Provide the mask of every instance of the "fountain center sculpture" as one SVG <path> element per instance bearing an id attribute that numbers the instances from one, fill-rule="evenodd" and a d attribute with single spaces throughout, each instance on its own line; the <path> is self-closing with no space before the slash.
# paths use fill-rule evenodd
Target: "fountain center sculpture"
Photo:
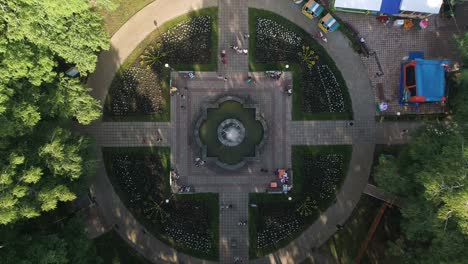
<path id="1" fill-rule="evenodd" d="M 238 145 L 242 143 L 246 135 L 245 127 L 243 125 L 239 120 L 235 119 L 225 119 L 218 127 L 217 132 L 218 138 L 221 143 L 226 146 L 233 147 Z"/>

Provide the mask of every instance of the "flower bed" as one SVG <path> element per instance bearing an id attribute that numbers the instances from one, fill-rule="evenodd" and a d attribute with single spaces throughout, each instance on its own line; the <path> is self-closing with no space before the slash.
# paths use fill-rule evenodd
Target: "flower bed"
<path id="1" fill-rule="evenodd" d="M 306 194 L 319 204 L 321 205 L 322 209 L 326 209 L 325 203 L 334 197 L 334 196 L 339 187 L 339 185 L 342 181 L 344 173 L 343 169 L 344 165 L 344 156 L 340 154 L 325 154 L 314 156 L 307 156 L 309 155 L 298 157 L 303 160 L 299 162 L 303 163 L 303 170 L 299 173 L 303 174 L 304 180 L 304 185 L 307 186 Z"/>
<path id="2" fill-rule="evenodd" d="M 170 70 L 163 67 L 167 63 L 174 68 L 185 68 L 189 65 L 203 65 L 211 63 L 213 59 L 212 53 L 213 37 L 216 22 L 216 18 L 209 14 L 205 15 L 193 16 L 174 25 L 157 35 L 140 51 L 138 55 L 132 54 L 129 58 L 133 62 L 126 62 L 124 67 L 118 72 L 110 87 L 105 109 L 105 117 L 115 121 L 133 119 L 142 120 L 134 117 L 139 115 L 148 116 L 154 115 L 153 121 L 170 121 L 169 112 L 170 112 L 168 83 Z"/>
<path id="3" fill-rule="evenodd" d="M 302 218 L 291 206 L 287 205 L 284 208 L 275 204 L 260 204 L 258 209 L 262 217 L 261 222 L 264 223 L 257 228 L 257 247 L 260 249 L 265 249 L 270 248 L 300 230 L 304 222 Z"/>
<path id="4" fill-rule="evenodd" d="M 124 149 L 106 148 L 103 152 L 106 169 L 116 191 L 131 212 L 150 232 L 163 241 L 178 249 L 202 258 L 217 259 L 218 249 L 217 227 L 218 223 L 218 205 L 216 195 L 212 194 L 172 195 L 169 186 L 169 173 L 170 167 L 169 163 L 170 155 L 168 148 L 160 148 L 155 151 L 141 148 Z M 169 203 L 164 202 L 169 198 Z"/>
<path id="5" fill-rule="evenodd" d="M 213 21 L 211 16 L 206 15 L 194 17 L 191 20 L 178 24 L 162 34 L 161 39 L 156 41 L 161 43 L 161 50 L 167 55 L 166 62 L 174 65 L 181 64 L 206 64 L 210 62 L 211 58 L 211 45 L 212 47 L 211 38 Z"/>
<path id="6" fill-rule="evenodd" d="M 167 102 L 164 98 L 163 94 L 164 92 L 162 82 L 154 72 L 148 69 L 136 66 L 132 66 L 121 74 L 117 75 L 113 83 L 110 105 L 110 112 L 116 116 L 124 116 L 137 113 L 146 114 L 157 112 L 160 113 L 168 107 Z"/>
<path id="7" fill-rule="evenodd" d="M 254 22 L 253 29 L 255 33 L 252 38 L 254 51 L 252 53 L 252 63 L 265 66 L 257 68 L 271 68 L 265 65 L 293 64 L 298 66 L 291 69 L 296 72 L 294 86 L 293 119 L 297 120 L 302 119 L 316 119 L 317 114 L 333 114 L 340 119 L 350 119 L 352 114 L 350 101 L 346 85 L 339 71 L 332 60 L 325 51 L 311 36 L 295 25 L 285 19 L 267 11 L 252 9 L 249 13 L 249 18 Z M 318 57 L 316 61 L 313 65 L 309 65 L 303 58 L 303 47 L 310 47 Z"/>
<path id="8" fill-rule="evenodd" d="M 292 155 L 294 178 L 293 189 L 291 194 L 292 200 L 288 201 L 286 196 L 282 196 L 267 194 L 250 194 L 250 203 L 258 206 L 250 209 L 250 254 L 252 258 L 263 256 L 284 246 L 294 239 L 304 230 L 315 221 L 320 211 L 326 210 L 334 199 L 344 179 L 351 154 L 351 146 L 325 146 L 321 147 L 299 146 L 294 146 Z M 309 206 L 308 210 L 299 210 Z M 305 215 L 305 211 L 310 212 Z"/>

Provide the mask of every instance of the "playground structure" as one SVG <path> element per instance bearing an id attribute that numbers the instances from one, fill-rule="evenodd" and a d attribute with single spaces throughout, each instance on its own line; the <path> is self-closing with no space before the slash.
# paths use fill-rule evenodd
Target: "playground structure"
<path id="1" fill-rule="evenodd" d="M 399 100 L 399 104 L 416 104 L 428 102 L 437 102 L 444 103 L 447 101 L 446 72 L 450 63 L 449 61 L 439 60 L 430 60 L 424 59 L 424 54 L 421 52 L 410 52 L 408 58 L 402 63 L 401 68 Z"/>

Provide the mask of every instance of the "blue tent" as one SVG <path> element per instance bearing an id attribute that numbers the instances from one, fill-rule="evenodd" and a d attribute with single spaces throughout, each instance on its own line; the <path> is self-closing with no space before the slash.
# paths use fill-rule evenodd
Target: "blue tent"
<path id="1" fill-rule="evenodd" d="M 412 103 L 435 102 L 442 102 L 446 101 L 445 67 L 449 65 L 450 61 L 432 60 L 427 60 L 420 57 L 412 58 L 411 53 L 409 60 L 402 64 L 401 68 L 400 89 L 400 103 Z"/>

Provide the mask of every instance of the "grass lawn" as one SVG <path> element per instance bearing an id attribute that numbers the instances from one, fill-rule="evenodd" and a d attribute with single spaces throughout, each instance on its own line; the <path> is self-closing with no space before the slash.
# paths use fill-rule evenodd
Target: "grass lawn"
<path id="1" fill-rule="evenodd" d="M 335 193 L 338 192 L 347 172 L 352 151 L 352 147 L 345 145 L 338 145 L 336 146 L 293 146 L 292 154 L 293 164 L 293 187 L 292 192 L 288 195 L 260 193 L 254 193 L 250 194 L 250 204 L 256 204 L 257 207 L 249 207 L 249 235 L 250 247 L 249 252 L 251 258 L 255 258 L 260 257 L 277 250 L 285 246 L 293 240 L 316 220 L 320 212 L 326 210 L 335 199 Z M 275 221 L 279 222 L 278 227 L 281 227 L 281 223 L 297 221 L 297 225 L 291 229 L 290 233 L 284 236 L 273 244 L 259 248 L 260 244 L 258 240 L 259 232 L 269 233 L 269 231 L 278 232 L 279 230 L 273 226 L 268 224 Z M 307 216 L 300 215 L 296 210 L 308 196 L 316 201 L 316 207 L 313 213 Z M 328 174 L 320 164 L 324 163 L 331 168 L 336 169 L 333 175 Z M 335 157 L 340 155 L 340 159 L 327 160 L 327 157 Z M 316 194 L 325 193 L 330 195 L 321 197 Z M 288 196 L 292 197 L 291 201 L 288 200 Z M 312 164 L 307 163 L 312 160 Z"/>
<path id="2" fill-rule="evenodd" d="M 218 195 L 213 193 L 181 194 L 172 194 L 169 186 L 170 148 L 141 148 L 103 148 L 103 156 L 106 170 L 114 188 L 124 204 L 132 213 L 135 218 L 151 233 L 160 240 L 182 252 L 204 259 L 218 260 L 219 222 L 219 216 Z M 170 203 L 165 203 L 164 199 L 169 199 Z M 193 238 L 188 241 L 187 237 Z"/>
<path id="3" fill-rule="evenodd" d="M 343 229 L 336 232 L 319 250 L 323 253 L 331 256 L 335 259 L 337 263 L 353 263 L 358 253 L 362 243 L 367 237 L 368 230 L 371 225 L 381 206 L 382 202 L 370 196 L 363 195 L 351 216 L 344 225 Z M 395 263 L 394 260 L 387 258 L 384 251 L 388 248 L 387 243 L 394 240 L 398 237 L 400 232 L 399 225 L 400 214 L 398 208 L 387 208 L 383 217 L 370 243 L 366 254 L 361 263 Z M 303 263 L 311 263 L 307 261 Z"/>
<path id="4" fill-rule="evenodd" d="M 103 16 L 106 30 L 110 37 L 116 32 L 118 31 L 120 27 L 124 24 L 135 14 L 147 5 L 156 0 L 134 0 L 130 1 L 126 0 L 112 0 L 117 6 L 115 10 L 107 10 L 104 8 L 99 8 L 99 13 Z"/>
<path id="5" fill-rule="evenodd" d="M 135 250 L 128 245 L 127 242 L 122 239 L 116 231 L 112 230 L 108 232 L 93 240 L 95 241 L 97 255 L 102 259 L 104 264 L 125 264 L 129 263 L 136 264 L 149 264 L 150 262 L 148 261 L 141 255 Z"/>
<path id="6" fill-rule="evenodd" d="M 351 101 L 346 84 L 342 76 L 335 63 L 322 46 L 315 41 L 310 35 L 297 25 L 283 17 L 274 13 L 264 10 L 249 8 L 249 30 L 250 34 L 249 49 L 249 65 L 250 71 L 255 71 L 259 72 L 263 71 L 280 70 L 286 71 L 285 64 L 291 65 L 288 70 L 292 71 L 293 77 L 293 99 L 292 120 L 350 120 L 354 117 L 351 107 Z M 299 35 L 304 41 L 310 47 L 320 56 L 320 60 L 331 68 L 336 77 L 338 84 L 340 85 L 342 94 L 344 98 L 345 108 L 345 112 L 323 112 L 319 113 L 305 112 L 301 110 L 301 102 L 303 94 L 301 84 L 303 77 L 303 72 L 297 61 L 291 61 L 279 63 L 274 62 L 266 64 L 257 63 L 256 46 L 256 22 L 257 18 L 265 18 L 274 21 Z"/>

